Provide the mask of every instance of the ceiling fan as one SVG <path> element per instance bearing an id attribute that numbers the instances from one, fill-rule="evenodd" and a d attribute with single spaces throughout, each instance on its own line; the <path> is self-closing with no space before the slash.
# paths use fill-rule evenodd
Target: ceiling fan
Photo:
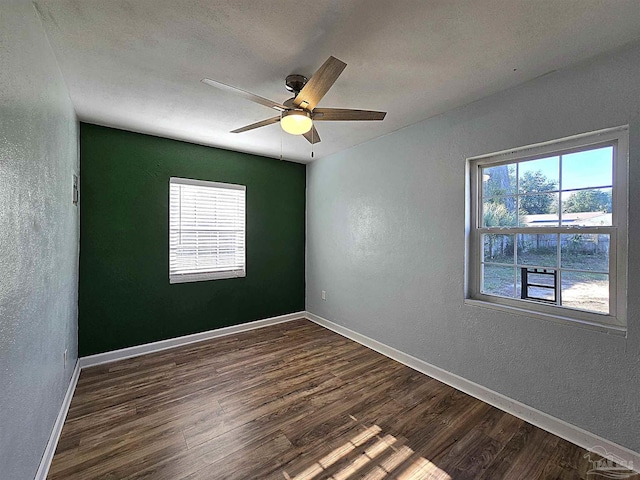
<path id="1" fill-rule="evenodd" d="M 293 74 L 286 77 L 285 88 L 295 96 L 282 103 L 275 102 L 235 87 L 206 78 L 201 81 L 206 84 L 240 96 L 246 99 L 271 108 L 278 111 L 280 115 L 233 130 L 231 133 L 241 133 L 265 126 L 280 122 L 282 129 L 288 133 L 296 135 L 303 135 L 310 143 L 314 144 L 321 141 L 313 122 L 320 121 L 364 121 L 381 120 L 385 118 L 386 112 L 362 110 L 331 108 L 316 108 L 320 101 L 332 86 L 345 68 L 347 64 L 331 56 L 315 73 L 310 79 L 298 74 Z"/>

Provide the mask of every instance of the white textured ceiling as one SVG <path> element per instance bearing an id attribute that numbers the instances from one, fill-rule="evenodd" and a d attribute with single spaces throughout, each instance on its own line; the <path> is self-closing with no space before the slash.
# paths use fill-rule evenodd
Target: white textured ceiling
<path id="1" fill-rule="evenodd" d="M 281 133 L 277 124 L 242 134 L 227 133 L 232 129 L 273 116 L 274 111 L 199 83 L 205 76 L 280 102 L 292 96 L 284 88 L 284 77 L 291 73 L 312 74 L 331 54 L 349 65 L 319 106 L 381 110 L 389 112 L 384 122 L 321 122 L 317 127 L 323 142 L 315 146 L 315 159 L 334 153 L 560 68 L 619 47 L 640 37 L 640 0 L 198 0 L 36 0 L 36 4 L 54 48 L 79 117 L 82 121 L 279 158 L 282 144 L 285 160 L 309 161 L 311 146 L 304 138 Z"/>

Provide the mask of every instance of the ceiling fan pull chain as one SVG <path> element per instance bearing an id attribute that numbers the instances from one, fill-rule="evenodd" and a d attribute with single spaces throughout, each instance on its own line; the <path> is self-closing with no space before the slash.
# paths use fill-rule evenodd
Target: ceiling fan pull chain
<path id="1" fill-rule="evenodd" d="M 315 128 L 313 126 L 311 134 L 312 138 L 311 147 L 311 159 L 315 158 L 314 157 L 314 146 L 315 140 L 314 136 L 315 132 Z"/>

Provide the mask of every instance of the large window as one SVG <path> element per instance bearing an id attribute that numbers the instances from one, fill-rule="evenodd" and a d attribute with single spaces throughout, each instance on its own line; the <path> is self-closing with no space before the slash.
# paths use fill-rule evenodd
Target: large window
<path id="1" fill-rule="evenodd" d="M 628 133 L 625 127 L 578 136 L 568 139 L 470 159 L 469 255 L 467 269 L 468 299 L 496 308 L 514 309 L 563 321 L 573 321 L 610 330 L 626 331 L 626 289 Z"/>
<path id="2" fill-rule="evenodd" d="M 169 249 L 169 283 L 177 283 L 245 276 L 245 186 L 171 177 L 170 182 Z"/>

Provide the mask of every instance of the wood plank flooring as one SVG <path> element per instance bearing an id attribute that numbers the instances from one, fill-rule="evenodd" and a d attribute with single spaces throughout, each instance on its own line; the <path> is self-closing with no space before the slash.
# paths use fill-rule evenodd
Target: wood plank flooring
<path id="1" fill-rule="evenodd" d="M 336 480 L 357 479 L 593 479 L 584 450 L 576 446 L 304 319 L 82 370 L 49 474 L 48 479 L 139 479 L 170 480 L 221 479 Z"/>

